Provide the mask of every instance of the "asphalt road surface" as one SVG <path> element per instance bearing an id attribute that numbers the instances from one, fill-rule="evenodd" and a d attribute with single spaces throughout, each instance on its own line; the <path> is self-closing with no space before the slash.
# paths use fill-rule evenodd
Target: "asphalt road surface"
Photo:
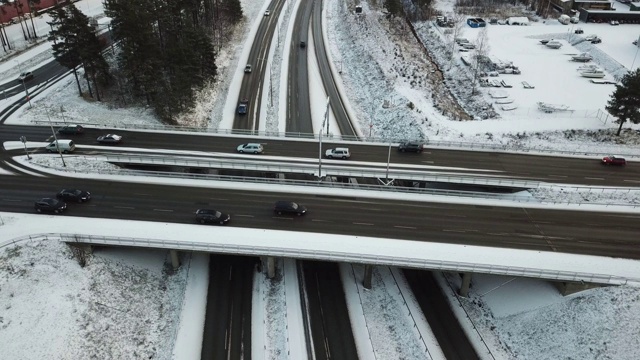
<path id="1" fill-rule="evenodd" d="M 0 211 L 34 213 L 33 202 L 42 197 L 51 196 L 61 189 L 77 187 L 92 192 L 92 201 L 84 204 L 71 204 L 64 216 L 74 216 L 184 223 L 195 223 L 194 211 L 199 208 L 213 208 L 231 214 L 232 219 L 229 226 L 378 237 L 434 242 L 527 249 L 640 259 L 640 215 L 615 213 L 555 210 L 422 202 L 410 202 L 403 200 L 380 200 L 365 198 L 266 192 L 144 184 L 145 178 L 140 176 L 141 183 L 132 183 L 73 178 L 14 175 L 0 177 Z M 294 200 L 308 207 L 310 211 L 303 217 L 275 216 L 271 209 L 276 200 Z"/>
<path id="2" fill-rule="evenodd" d="M 256 258 L 235 256 L 227 256 L 212 254 L 210 258 L 209 282 L 201 358 L 205 360 L 214 359 L 224 359 L 251 360 L 251 309 L 253 276 L 255 272 Z"/>
<path id="3" fill-rule="evenodd" d="M 631 161 L 625 167 L 601 165 L 599 158 L 576 158 L 492 152 L 482 152 L 428 148 L 422 154 L 408 153 L 401 153 L 392 148 L 390 158 L 392 164 L 420 165 L 428 173 L 432 172 L 489 176 L 556 183 L 602 186 L 637 187 L 640 183 L 640 163 Z M 207 136 L 192 134 L 151 133 L 110 129 L 86 129 L 86 134 L 75 136 L 64 136 L 60 138 L 71 138 L 79 145 L 97 145 L 96 137 L 109 133 L 116 133 L 123 136 L 122 146 L 133 148 L 196 151 L 211 153 L 235 153 L 237 145 L 247 142 L 259 142 L 264 144 L 265 152 L 262 156 L 245 155 L 249 158 L 267 159 L 271 156 L 305 159 L 318 159 L 318 143 L 313 141 L 299 141 L 245 137 L 233 138 L 221 136 Z M 46 126 L 5 126 L 0 126 L 0 141 L 18 141 L 23 134 L 30 141 L 46 141 L 52 137 L 50 128 Z M 386 165 L 388 156 L 388 146 L 357 144 L 348 144 L 353 157 L 345 162 L 352 166 L 360 162 L 371 162 Z M 327 142 L 323 140 L 323 149 L 344 145 L 344 143 Z"/>
<path id="4" fill-rule="evenodd" d="M 405 269 L 404 274 L 443 352 L 447 360 L 471 360 L 479 358 L 460 325 L 451 308 L 449 302 L 438 285 L 433 273 L 426 271 L 411 270 Z"/>
<path id="5" fill-rule="evenodd" d="M 337 263 L 332 263 L 305 261 L 303 264 L 304 282 L 307 298 L 307 307 L 313 347 L 314 359 L 319 360 L 351 360 L 358 359 L 355 343 L 353 336 L 344 294 Z"/>

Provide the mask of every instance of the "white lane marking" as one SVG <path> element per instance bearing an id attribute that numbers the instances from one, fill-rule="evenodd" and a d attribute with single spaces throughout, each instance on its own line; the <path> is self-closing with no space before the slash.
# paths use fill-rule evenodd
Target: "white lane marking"
<path id="1" fill-rule="evenodd" d="M 622 181 L 636 183 L 640 183 L 640 180 L 624 180 Z"/>
<path id="2" fill-rule="evenodd" d="M 555 175 L 551 174 L 547 176 L 551 177 L 566 178 L 569 176 L 561 175 Z"/>
<path id="3" fill-rule="evenodd" d="M 152 194 L 138 193 L 134 193 L 134 195 L 145 196 L 149 196 Z"/>
<path id="4" fill-rule="evenodd" d="M 29 175 L 40 177 L 47 177 L 47 175 L 44 175 L 26 170 L 25 170 L 14 165 L 10 163 L 6 162 L 4 163 L 13 168 L 17 171 L 21 173 L 25 173 Z"/>
<path id="5" fill-rule="evenodd" d="M 235 214 L 234 213 L 234 217 L 242 217 L 253 218 L 256 216 L 251 215 Z"/>
<path id="6" fill-rule="evenodd" d="M 416 227 L 404 226 L 394 226 L 395 228 L 408 229 L 416 229 Z"/>
<path id="7" fill-rule="evenodd" d="M 2 201 L 6 201 L 7 202 L 11 201 L 16 202 L 20 202 L 23 200 L 15 199 L 2 199 Z"/>
<path id="8" fill-rule="evenodd" d="M 223 201 L 227 201 L 229 199 L 221 198 L 208 198 L 211 200 Z"/>
<path id="9" fill-rule="evenodd" d="M 583 179 L 592 180 L 606 180 L 603 178 L 598 178 L 590 177 L 586 177 Z"/>
<path id="10" fill-rule="evenodd" d="M 453 232 L 464 233 L 465 231 L 465 230 L 449 229 L 444 229 L 441 231 L 446 232 Z"/>
<path id="11" fill-rule="evenodd" d="M 327 220 L 317 219 L 313 219 L 310 221 L 315 222 L 330 222 Z"/>
<path id="12" fill-rule="evenodd" d="M 154 211 L 165 212 L 172 212 L 175 210 L 167 209 L 153 209 Z"/>
<path id="13" fill-rule="evenodd" d="M 351 224 L 358 225 L 372 226 L 375 224 L 369 223 L 364 223 L 354 222 Z"/>
<path id="14" fill-rule="evenodd" d="M 134 209 L 134 207 L 124 206 L 114 206 L 114 208 L 123 209 Z"/>
<path id="15" fill-rule="evenodd" d="M 434 161 L 421 161 L 422 163 L 433 164 L 434 164 Z"/>

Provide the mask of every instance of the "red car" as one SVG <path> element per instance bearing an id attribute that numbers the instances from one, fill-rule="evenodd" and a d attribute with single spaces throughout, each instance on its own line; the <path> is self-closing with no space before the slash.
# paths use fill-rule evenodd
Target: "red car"
<path id="1" fill-rule="evenodd" d="M 608 165 L 626 165 L 626 159 L 622 157 L 613 155 L 611 156 L 607 156 L 602 159 L 602 163 Z"/>

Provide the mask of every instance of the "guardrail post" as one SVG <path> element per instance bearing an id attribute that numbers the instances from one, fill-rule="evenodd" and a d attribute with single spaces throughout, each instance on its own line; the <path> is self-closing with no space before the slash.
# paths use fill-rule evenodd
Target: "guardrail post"
<path id="1" fill-rule="evenodd" d="M 465 272 L 464 274 L 463 272 L 462 283 L 459 291 L 459 295 L 463 297 L 467 297 L 469 292 L 470 285 L 471 279 L 471 273 L 467 272 Z"/>

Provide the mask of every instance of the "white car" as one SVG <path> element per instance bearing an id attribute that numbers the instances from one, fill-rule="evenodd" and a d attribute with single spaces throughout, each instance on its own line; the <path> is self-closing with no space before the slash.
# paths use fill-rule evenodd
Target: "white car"
<path id="1" fill-rule="evenodd" d="M 350 152 L 348 148 L 337 148 L 333 149 L 329 149 L 325 152 L 325 156 L 330 159 L 337 158 L 345 159 L 350 158 Z"/>
<path id="2" fill-rule="evenodd" d="M 122 136 L 115 134 L 109 134 L 101 136 L 100 135 L 97 139 L 98 143 L 109 144 L 116 144 L 121 142 L 122 140 Z"/>
<path id="3" fill-rule="evenodd" d="M 270 10 L 266 10 L 264 13 L 264 16 L 269 16 L 270 14 Z"/>
<path id="4" fill-rule="evenodd" d="M 237 147 L 237 151 L 240 153 L 249 153 L 258 154 L 262 153 L 264 149 L 262 145 L 258 143 L 245 143 L 247 144 L 242 144 Z"/>

